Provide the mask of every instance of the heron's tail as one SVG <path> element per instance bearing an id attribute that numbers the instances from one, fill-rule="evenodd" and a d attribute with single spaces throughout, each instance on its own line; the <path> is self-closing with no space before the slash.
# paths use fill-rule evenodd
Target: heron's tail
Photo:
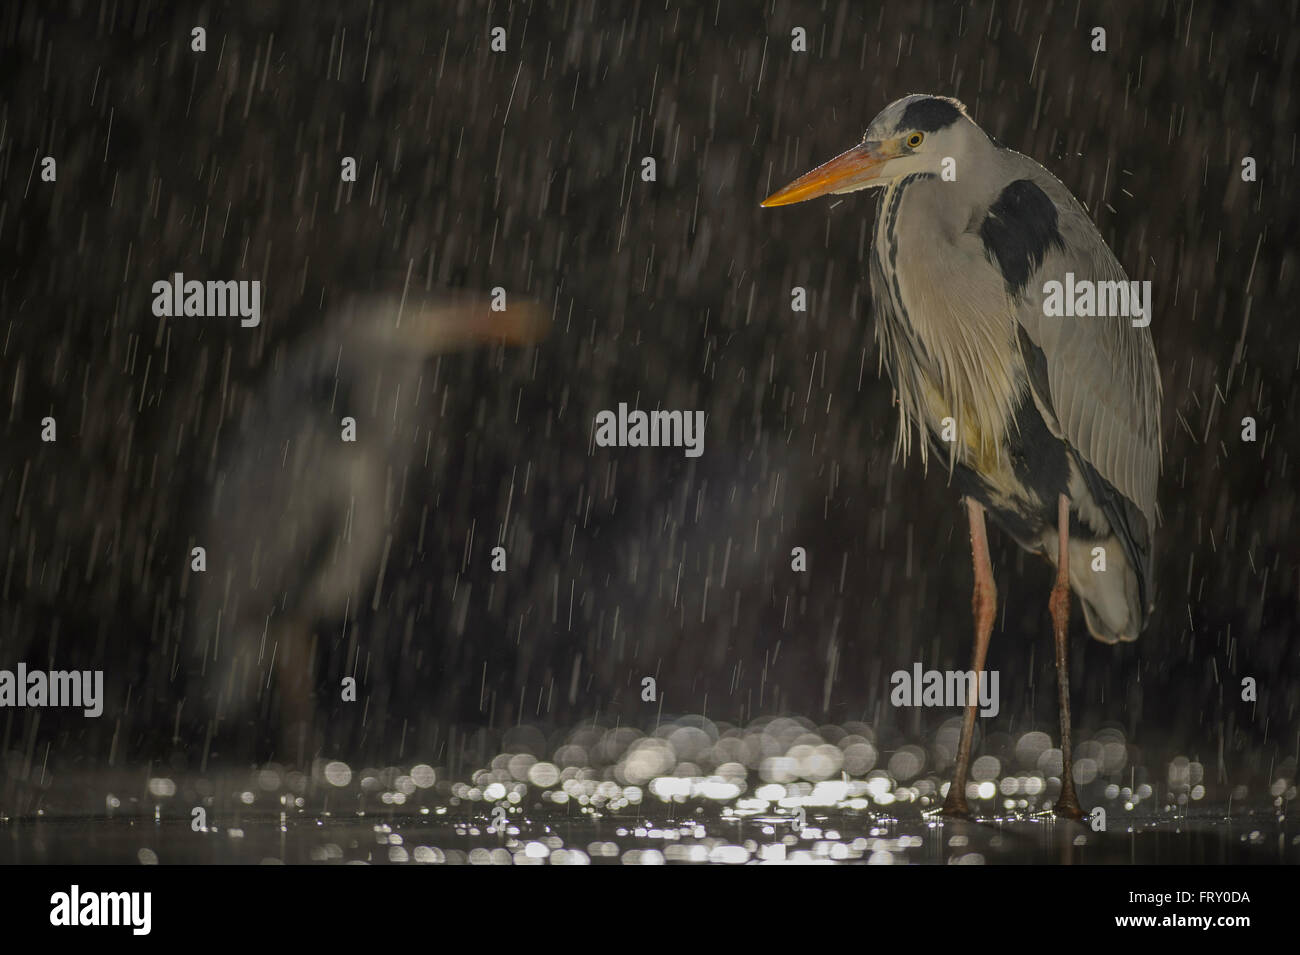
<path id="1" fill-rule="evenodd" d="M 1115 536 L 1102 540 L 1070 541 L 1070 583 L 1081 602 L 1087 627 L 1094 638 L 1106 644 L 1135 641 L 1145 626 L 1146 617 L 1141 604 L 1138 576 L 1129 564 L 1124 550 Z M 1095 549 L 1101 546 L 1105 565 L 1099 564 Z M 1104 565 L 1104 570 L 1095 569 Z"/>

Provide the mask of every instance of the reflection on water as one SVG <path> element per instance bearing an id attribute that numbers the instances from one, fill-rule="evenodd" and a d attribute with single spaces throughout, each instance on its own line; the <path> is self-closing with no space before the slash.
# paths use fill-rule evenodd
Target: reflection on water
<path id="1" fill-rule="evenodd" d="M 883 748 L 871 727 L 860 722 L 824 727 L 796 718 L 766 719 L 738 728 L 692 715 L 650 731 L 585 725 L 547 741 L 539 729 L 518 726 L 501 737 L 505 750 L 460 778 L 432 762 L 382 767 L 353 766 L 341 759 L 318 759 L 309 767 L 268 766 L 197 774 L 147 771 L 54 775 L 10 752 L 0 794 L 0 862 L 556 864 L 779 863 L 1259 863 L 1300 862 L 1300 829 L 1287 814 L 1296 797 L 1295 758 L 1279 760 L 1264 773 L 1230 772 L 1181 755 L 1157 761 L 1127 741 L 1118 729 L 1104 729 L 1079 743 L 1075 774 L 1084 805 L 1105 810 L 1105 829 L 1057 821 L 1047 811 L 1059 790 L 1060 754 L 1043 731 L 989 736 L 973 766 L 968 794 L 979 823 L 937 817 L 956 743 L 957 720 L 944 724 L 930 739 Z"/>

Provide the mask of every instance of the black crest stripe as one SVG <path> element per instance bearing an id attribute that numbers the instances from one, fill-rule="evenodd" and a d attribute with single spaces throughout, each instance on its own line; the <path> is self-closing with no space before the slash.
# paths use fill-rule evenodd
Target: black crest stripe
<path id="1" fill-rule="evenodd" d="M 914 130 L 925 132 L 933 132 L 946 127 L 955 122 L 961 115 L 960 109 L 948 100 L 936 98 L 925 98 L 912 103 L 906 107 L 899 122 L 899 129 Z"/>

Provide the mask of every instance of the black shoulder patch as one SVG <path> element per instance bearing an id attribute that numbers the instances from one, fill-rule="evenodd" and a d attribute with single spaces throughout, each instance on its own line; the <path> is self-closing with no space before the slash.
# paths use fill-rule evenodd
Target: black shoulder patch
<path id="1" fill-rule="evenodd" d="M 980 228 L 980 235 L 990 259 L 997 261 L 1011 295 L 1017 295 L 1024 289 L 1033 270 L 1039 266 L 1050 248 L 1064 250 L 1064 244 L 1058 229 L 1058 212 L 1049 197 L 1030 180 L 1020 179 L 1008 185 L 993 204 Z"/>
<path id="2" fill-rule="evenodd" d="M 961 115 L 959 108 L 947 100 L 933 97 L 915 101 L 906 107 L 899 122 L 898 129 L 916 130 L 924 132 L 933 132 L 946 127 L 955 122 Z"/>

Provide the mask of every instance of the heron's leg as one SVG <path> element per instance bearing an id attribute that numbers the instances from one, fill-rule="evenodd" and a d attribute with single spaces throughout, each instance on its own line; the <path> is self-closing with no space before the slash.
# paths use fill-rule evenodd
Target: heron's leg
<path id="1" fill-rule="evenodd" d="M 1070 606 L 1068 573 L 1069 501 L 1065 494 L 1060 494 L 1058 505 L 1058 535 L 1059 547 L 1056 579 L 1049 603 L 1054 628 L 1055 658 L 1058 684 L 1062 761 L 1062 790 L 1054 810 L 1056 815 L 1073 819 L 1081 819 L 1083 815 L 1075 793 L 1072 775 L 1071 719 L 1069 698 L 1068 649 L 1068 627 Z"/>
<path id="2" fill-rule="evenodd" d="M 975 624 L 975 638 L 972 662 L 977 687 L 984 667 L 996 609 L 997 594 L 992 572 L 983 507 L 971 497 L 967 499 L 974 572 L 972 607 Z M 969 816 L 969 810 L 965 794 L 971 753 L 972 740 L 978 702 L 977 696 L 966 706 L 954 774 L 943 808 L 944 815 Z"/>
<path id="3" fill-rule="evenodd" d="M 315 712 L 314 679 L 315 642 L 312 629 L 302 620 L 293 620 L 282 628 L 276 659 L 276 674 L 279 692 L 279 756 L 286 762 L 305 763 L 313 748 L 308 737 L 312 730 Z"/>

